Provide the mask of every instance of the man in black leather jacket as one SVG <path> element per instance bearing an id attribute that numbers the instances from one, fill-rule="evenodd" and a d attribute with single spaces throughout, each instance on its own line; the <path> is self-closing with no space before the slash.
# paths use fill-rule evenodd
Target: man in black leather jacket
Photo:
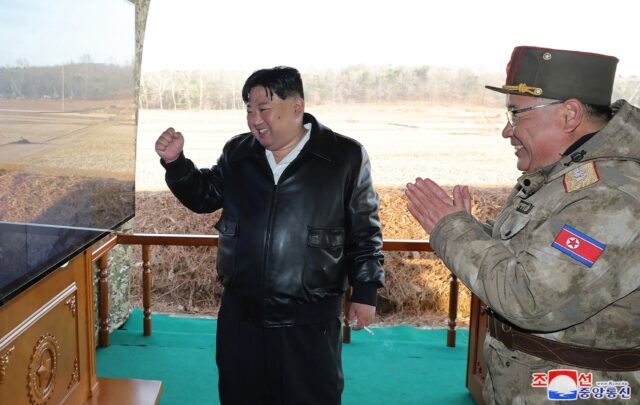
<path id="1" fill-rule="evenodd" d="M 207 213 L 223 208 L 221 218 L 215 226 L 220 235 L 217 259 L 217 270 L 224 289 L 218 320 L 216 359 L 219 371 L 219 393 L 222 404 L 339 404 L 343 386 L 341 359 L 341 298 L 349 284 L 354 288 L 348 318 L 355 330 L 361 329 L 374 320 L 377 290 L 384 281 L 381 228 L 378 213 L 378 197 L 372 185 L 370 163 L 365 149 L 355 141 L 333 132 L 304 111 L 305 104 L 302 82 L 298 71 L 287 66 L 255 71 L 246 81 L 242 93 L 247 109 L 247 122 L 251 132 L 233 137 L 225 146 L 217 164 L 210 169 L 199 169 L 183 155 L 184 137 L 170 127 L 157 139 L 156 150 L 166 171 L 166 181 L 173 194 L 187 207 L 196 212 Z"/>

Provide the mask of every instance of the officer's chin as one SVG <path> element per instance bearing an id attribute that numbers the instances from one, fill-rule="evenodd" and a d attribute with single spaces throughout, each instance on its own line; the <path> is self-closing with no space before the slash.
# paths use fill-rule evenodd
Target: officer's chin
<path id="1" fill-rule="evenodd" d="M 526 173 L 534 170 L 531 167 L 531 162 L 528 158 L 528 156 L 524 156 L 522 157 L 518 157 L 517 164 L 517 168 L 518 170 Z"/>

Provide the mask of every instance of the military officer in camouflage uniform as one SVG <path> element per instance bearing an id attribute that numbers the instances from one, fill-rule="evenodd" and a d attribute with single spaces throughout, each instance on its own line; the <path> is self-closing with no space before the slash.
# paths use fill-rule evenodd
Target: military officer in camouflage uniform
<path id="1" fill-rule="evenodd" d="M 511 57 L 505 86 L 488 88 L 505 94 L 508 120 L 502 134 L 514 147 L 522 175 L 509 196 L 503 210 L 494 222 L 481 224 L 470 213 L 471 197 L 467 187 L 454 186 L 453 199 L 432 180 L 419 178 L 407 187 L 410 211 L 430 235 L 435 252 L 469 289 L 491 308 L 484 350 L 487 372 L 483 394 L 487 403 L 508 404 L 537 404 L 552 400 L 577 400 L 582 403 L 640 403 L 640 110 L 622 100 L 610 105 L 617 58 L 605 55 L 534 47 L 516 47 Z"/>

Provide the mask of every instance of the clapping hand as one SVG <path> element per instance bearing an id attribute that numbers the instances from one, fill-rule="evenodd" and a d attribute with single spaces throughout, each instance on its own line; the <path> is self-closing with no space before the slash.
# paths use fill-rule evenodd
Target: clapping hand
<path id="1" fill-rule="evenodd" d="M 426 231 L 427 233 L 431 234 L 437 223 L 446 216 L 456 212 L 465 211 L 471 214 L 471 197 L 468 187 L 456 185 L 453 190 L 453 198 L 448 195 L 440 186 L 430 179 L 417 178 L 414 184 L 408 183 L 405 193 L 409 200 L 408 207 L 409 211 Z"/>

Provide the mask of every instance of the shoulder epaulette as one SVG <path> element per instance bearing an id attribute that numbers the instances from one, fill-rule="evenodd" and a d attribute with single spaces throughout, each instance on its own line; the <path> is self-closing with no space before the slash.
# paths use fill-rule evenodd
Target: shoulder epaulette
<path id="1" fill-rule="evenodd" d="M 565 190 L 567 193 L 579 190 L 599 181 L 600 177 L 597 168 L 596 161 L 590 162 L 578 166 L 564 175 L 563 183 Z"/>

